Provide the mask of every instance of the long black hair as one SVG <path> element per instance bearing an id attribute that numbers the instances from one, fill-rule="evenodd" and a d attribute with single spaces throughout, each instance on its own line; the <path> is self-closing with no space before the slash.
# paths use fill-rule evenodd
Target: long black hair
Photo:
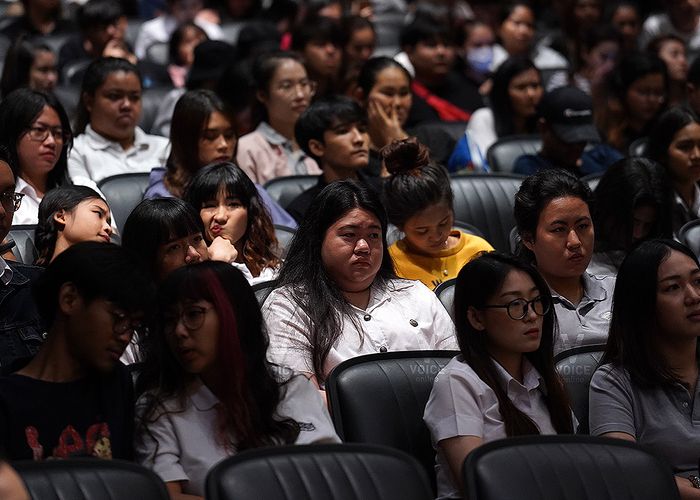
<path id="1" fill-rule="evenodd" d="M 543 317 L 541 341 L 537 351 L 522 354 L 537 370 L 544 380 L 546 391 L 545 399 L 553 426 L 558 433 L 573 433 L 573 425 L 569 401 L 562 382 L 555 369 L 553 358 L 553 343 L 558 330 L 556 318 L 548 285 L 536 270 L 530 265 L 510 256 L 493 252 L 482 254 L 465 265 L 458 275 L 455 287 L 454 305 L 455 315 L 455 323 L 460 350 L 464 359 L 476 373 L 496 393 L 507 436 L 539 434 L 538 428 L 533 421 L 513 404 L 499 380 L 498 373 L 488 349 L 488 333 L 476 329 L 469 320 L 467 313 L 470 307 L 481 311 L 499 291 L 510 272 L 517 271 L 526 273 L 532 280 L 536 286 L 543 302 L 550 305 L 549 310 Z"/>
<path id="2" fill-rule="evenodd" d="M 241 450 L 262 446 L 293 443 L 299 433 L 299 426 L 295 421 L 275 415 L 282 398 L 281 371 L 274 372 L 275 367 L 266 360 L 266 353 L 269 342 L 261 312 L 254 294 L 242 273 L 229 264 L 211 261 L 183 267 L 171 272 L 159 288 L 158 301 L 159 305 L 156 326 L 140 341 L 144 357 L 143 370 L 138 380 L 137 393 L 147 394 L 145 407 L 138 423 L 148 433 L 148 426 L 163 415 L 162 403 L 169 399 L 176 399 L 183 410 L 189 386 L 197 378 L 183 369 L 168 344 L 165 325 L 180 313 L 178 306 L 193 301 L 205 300 L 213 305 L 219 320 L 216 379 L 225 392 L 210 387 L 220 401 L 223 411 L 223 418 L 215 431 L 219 442 L 225 447 Z"/>
<path id="3" fill-rule="evenodd" d="M 67 159 L 68 153 L 72 146 L 72 138 L 69 118 L 62 105 L 53 94 L 47 94 L 25 88 L 20 88 L 7 95 L 0 103 L 0 141 L 8 150 L 12 164 L 17 166 L 19 176 L 22 176 L 22 167 L 17 148 L 18 143 L 46 107 L 53 109 L 59 117 L 64 134 L 64 140 L 59 157 L 54 167 L 48 175 L 46 189 L 49 190 L 67 183 Z"/>
<path id="4" fill-rule="evenodd" d="M 388 286 L 388 281 L 396 276 L 386 242 L 387 219 L 383 207 L 376 194 L 363 185 L 350 180 L 332 182 L 319 193 L 310 206 L 306 216 L 298 228 L 290 245 L 286 260 L 281 268 L 278 285 L 289 287 L 294 300 L 311 321 L 310 341 L 313 347 L 313 367 L 319 382 L 325 379 L 323 368 L 324 362 L 330 350 L 340 335 L 343 320 L 352 320 L 359 331 L 363 331 L 361 325 L 355 322 L 352 308 L 323 265 L 321 256 L 322 246 L 327 230 L 337 221 L 350 211 L 356 208 L 363 209 L 377 217 L 381 224 L 383 249 L 382 263 L 373 284 L 382 287 Z"/>
<path id="5" fill-rule="evenodd" d="M 528 70 L 532 70 L 536 71 L 541 84 L 541 76 L 539 71 L 531 60 L 525 57 L 516 57 L 509 58 L 500 65 L 493 76 L 493 85 L 489 95 L 489 103 L 493 112 L 495 129 L 498 137 L 501 137 L 515 134 L 515 124 L 513 120 L 514 110 L 508 89 L 511 82 L 515 77 Z M 536 133 L 537 119 L 536 113 L 526 120 L 526 128 L 528 133 Z"/>
<path id="6" fill-rule="evenodd" d="M 83 201 L 91 199 L 98 199 L 106 202 L 96 191 L 89 187 L 77 185 L 67 185 L 48 191 L 38 207 L 38 223 L 35 230 L 34 242 L 37 252 L 37 258 L 34 265 L 47 266 L 51 261 L 54 254 L 59 232 L 63 230 L 62 225 L 55 220 L 54 215 L 60 211 L 71 212 Z"/>
<path id="7" fill-rule="evenodd" d="M 623 261 L 618 272 L 613 298 L 612 315 L 606 349 L 600 364 L 611 363 L 627 370 L 633 382 L 641 387 L 667 386 L 680 382 L 680 378 L 660 355 L 654 340 L 659 334 L 659 326 L 657 314 L 658 269 L 674 250 L 687 256 L 699 267 L 698 259 L 692 251 L 682 244 L 670 239 L 656 239 L 643 242 L 630 253 Z"/>

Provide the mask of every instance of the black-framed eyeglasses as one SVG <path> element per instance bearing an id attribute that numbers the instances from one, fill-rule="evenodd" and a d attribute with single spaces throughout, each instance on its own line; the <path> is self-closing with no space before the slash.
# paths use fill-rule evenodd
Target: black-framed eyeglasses
<path id="1" fill-rule="evenodd" d="M 163 323 L 165 333 L 172 334 L 178 325 L 181 321 L 183 325 L 188 331 L 194 331 L 199 329 L 203 325 L 206 314 L 210 307 L 206 307 L 194 305 L 183 307 L 179 313 L 169 314 L 165 315 Z"/>
<path id="2" fill-rule="evenodd" d="M 27 129 L 27 134 L 31 141 L 41 142 L 45 141 L 48 137 L 50 133 L 56 142 L 66 143 L 71 136 L 70 132 L 65 131 L 62 127 L 55 127 L 33 126 Z"/>
<path id="3" fill-rule="evenodd" d="M 21 204 L 22 198 L 24 197 L 24 193 L 19 193 L 7 191 L 7 192 L 0 193 L 0 202 L 3 206 L 7 210 L 17 211 Z"/>
<path id="4" fill-rule="evenodd" d="M 112 316 L 113 328 L 113 332 L 117 335 L 121 335 L 130 330 L 134 336 L 144 336 L 147 332 L 147 327 L 138 320 L 135 320 L 127 314 L 119 312 L 109 311 Z"/>
<path id="5" fill-rule="evenodd" d="M 483 306 L 483 309 L 490 308 L 501 308 L 506 309 L 510 318 L 514 320 L 521 320 L 527 316 L 528 312 L 528 308 L 532 308 L 533 312 L 539 316 L 543 316 L 549 312 L 551 306 L 550 302 L 539 296 L 531 300 L 527 300 L 520 298 L 503 305 L 487 305 Z"/>

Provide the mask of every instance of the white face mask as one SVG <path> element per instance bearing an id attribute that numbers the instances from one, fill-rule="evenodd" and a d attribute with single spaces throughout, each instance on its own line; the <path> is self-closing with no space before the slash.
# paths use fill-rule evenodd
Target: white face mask
<path id="1" fill-rule="evenodd" d="M 490 69 L 493 59 L 493 47 L 489 45 L 478 47 L 469 50 L 466 57 L 468 64 L 476 71 L 483 74 L 487 73 Z"/>

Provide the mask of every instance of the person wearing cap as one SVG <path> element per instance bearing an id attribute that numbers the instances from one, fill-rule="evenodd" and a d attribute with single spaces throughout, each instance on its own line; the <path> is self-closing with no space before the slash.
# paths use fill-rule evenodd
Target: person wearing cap
<path id="1" fill-rule="evenodd" d="M 229 61 L 233 60 L 236 54 L 235 48 L 226 42 L 213 40 L 206 40 L 197 45 L 194 50 L 194 60 L 187 76 L 185 88 L 177 88 L 168 93 L 160 104 L 152 129 L 154 133 L 166 137 L 170 136 L 170 127 L 176 103 L 188 90 L 207 89 L 214 90 Z"/>
<path id="2" fill-rule="evenodd" d="M 609 165 L 622 158 L 621 154 L 611 147 L 600 142 L 601 138 L 594 124 L 592 98 L 587 94 L 574 86 L 567 86 L 558 88 L 544 95 L 538 106 L 538 126 L 542 143 L 539 153 L 522 155 L 514 162 L 513 173 L 531 175 L 543 169 L 556 168 L 564 168 L 580 177 L 586 175 L 604 172 Z"/>

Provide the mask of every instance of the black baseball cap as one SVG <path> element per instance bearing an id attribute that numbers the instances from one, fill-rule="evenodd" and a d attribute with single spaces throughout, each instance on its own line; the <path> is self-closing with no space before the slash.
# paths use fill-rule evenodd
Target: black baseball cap
<path id="1" fill-rule="evenodd" d="M 593 122 L 593 107 L 592 98 L 587 94 L 574 86 L 567 86 L 558 88 L 547 93 L 543 96 L 538 106 L 538 115 L 546 121 L 558 138 L 567 143 L 588 142 L 600 142 L 600 136 Z"/>

